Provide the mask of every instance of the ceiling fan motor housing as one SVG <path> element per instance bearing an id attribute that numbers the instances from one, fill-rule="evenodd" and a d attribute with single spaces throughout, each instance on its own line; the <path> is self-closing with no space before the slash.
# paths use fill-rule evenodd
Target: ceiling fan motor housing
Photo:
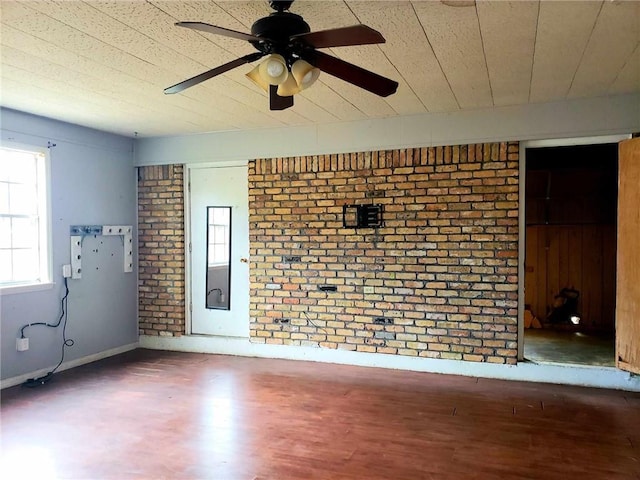
<path id="1" fill-rule="evenodd" d="M 288 10 L 293 2 L 293 0 L 270 0 L 269 3 L 270 7 L 277 11 L 281 11 Z"/>
<path id="2" fill-rule="evenodd" d="M 256 21 L 251 28 L 251 35 L 265 40 L 258 42 L 251 41 L 255 48 L 265 53 L 277 53 L 281 55 L 290 63 L 292 54 L 296 54 L 295 49 L 301 45 L 290 42 L 290 37 L 311 32 L 309 25 L 305 22 L 301 16 L 288 12 L 275 12 L 270 15 Z"/>

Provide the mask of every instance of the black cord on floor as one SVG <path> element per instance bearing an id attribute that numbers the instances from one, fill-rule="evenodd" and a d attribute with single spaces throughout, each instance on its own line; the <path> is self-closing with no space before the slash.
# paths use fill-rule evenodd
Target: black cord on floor
<path id="1" fill-rule="evenodd" d="M 49 372 L 45 375 L 41 377 L 29 379 L 22 384 L 24 387 L 34 387 L 46 384 L 64 361 L 65 351 L 65 347 L 70 347 L 74 345 L 74 340 L 66 338 L 66 329 L 68 317 L 68 298 L 69 294 L 68 279 L 64 278 L 65 293 L 61 300 L 61 313 L 59 319 L 55 324 L 51 324 L 44 322 L 38 322 L 25 325 L 20 329 L 20 338 L 25 338 L 24 332 L 28 328 L 34 326 L 45 326 L 51 328 L 58 328 L 62 322 L 63 330 L 63 339 L 60 362 Z"/>

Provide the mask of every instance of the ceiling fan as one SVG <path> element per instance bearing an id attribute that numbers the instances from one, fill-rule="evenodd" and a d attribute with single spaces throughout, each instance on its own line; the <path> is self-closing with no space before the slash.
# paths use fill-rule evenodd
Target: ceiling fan
<path id="1" fill-rule="evenodd" d="M 322 71 L 380 96 L 385 97 L 395 93 L 398 86 L 397 82 L 317 50 L 324 48 L 385 43 L 385 38 L 377 31 L 363 24 L 346 27 L 313 32 L 301 16 L 287 11 L 294 0 L 270 0 L 269 4 L 275 11 L 268 16 L 258 20 L 252 25 L 250 34 L 200 22 L 177 22 L 178 26 L 248 41 L 259 51 L 244 56 L 183 81 L 164 90 L 165 95 L 177 93 L 244 64 L 253 62 L 267 55 L 266 59 L 246 75 L 269 94 L 270 110 L 282 110 L 293 106 L 293 95 L 310 86 Z"/>

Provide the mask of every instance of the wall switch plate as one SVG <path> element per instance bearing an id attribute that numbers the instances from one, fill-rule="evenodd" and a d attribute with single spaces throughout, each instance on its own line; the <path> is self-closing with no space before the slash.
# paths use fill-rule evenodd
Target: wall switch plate
<path id="1" fill-rule="evenodd" d="M 66 264 L 62 266 L 62 272 L 63 278 L 70 278 L 72 275 L 72 271 L 71 266 L 70 264 Z"/>
<path id="2" fill-rule="evenodd" d="M 29 348 L 29 339 L 27 338 L 17 338 L 16 341 L 16 347 L 17 351 L 27 351 Z"/>

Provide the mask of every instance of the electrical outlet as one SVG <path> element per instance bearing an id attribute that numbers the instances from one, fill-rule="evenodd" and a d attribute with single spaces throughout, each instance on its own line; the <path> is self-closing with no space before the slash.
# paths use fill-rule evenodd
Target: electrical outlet
<path id="1" fill-rule="evenodd" d="M 16 347 L 17 351 L 27 351 L 29 348 L 29 339 L 27 338 L 17 338 L 16 341 Z"/>
<path id="2" fill-rule="evenodd" d="M 66 264 L 62 266 L 62 274 L 64 278 L 70 278 L 72 275 L 72 271 L 71 266 L 70 264 Z"/>

